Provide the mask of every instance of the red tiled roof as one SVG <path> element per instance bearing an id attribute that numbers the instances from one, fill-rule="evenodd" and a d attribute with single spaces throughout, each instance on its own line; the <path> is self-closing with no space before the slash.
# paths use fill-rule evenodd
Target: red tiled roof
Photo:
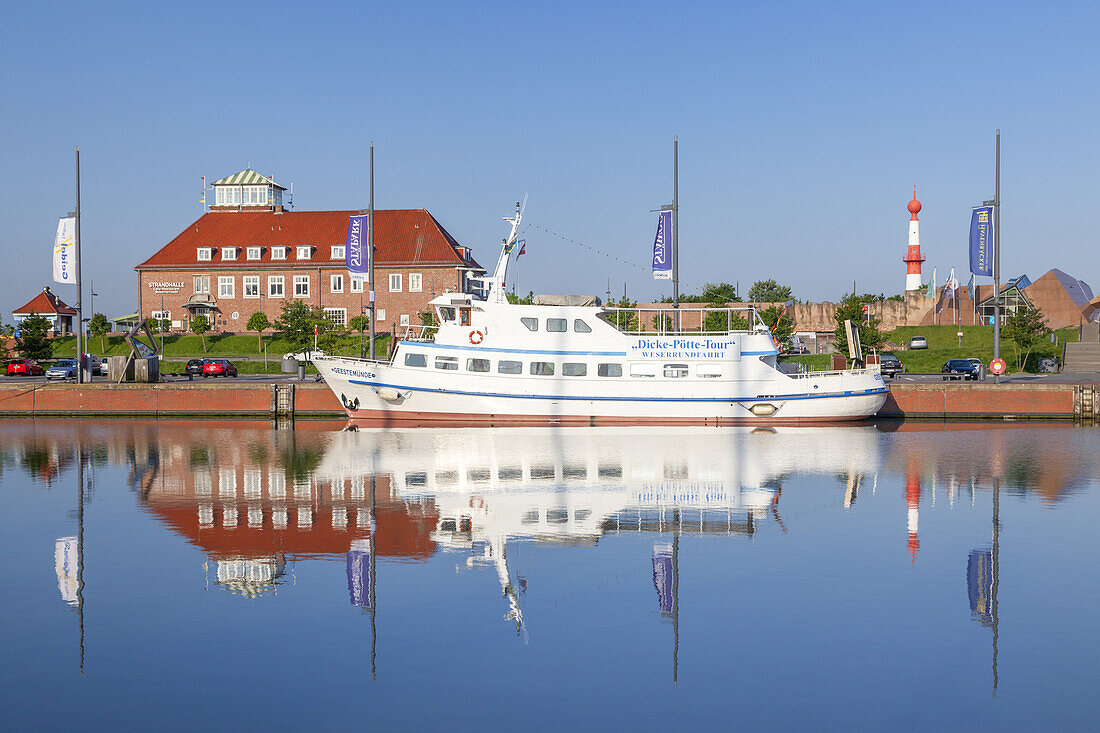
<path id="1" fill-rule="evenodd" d="M 328 211 L 272 212 L 231 211 L 206 213 L 146 261 L 136 266 L 135 270 L 185 266 L 189 268 L 225 268 L 229 261 L 221 260 L 221 247 L 239 247 L 234 267 L 270 266 L 285 267 L 308 263 L 312 267 L 340 261 L 330 259 L 330 246 L 346 244 L 349 217 L 360 213 L 356 211 Z M 462 258 L 457 241 L 424 209 L 377 210 L 375 224 L 375 245 L 378 265 L 411 264 L 479 267 L 472 257 Z M 295 247 L 308 245 L 314 248 L 309 261 L 297 261 Z M 290 247 L 285 260 L 271 260 L 272 246 Z M 197 254 L 198 247 L 214 247 L 212 261 L 198 261 Z M 248 246 L 262 246 L 261 260 L 246 260 Z"/>
<path id="2" fill-rule="evenodd" d="M 51 292 L 44 291 L 39 293 L 30 301 L 21 308 L 14 310 L 13 315 L 45 314 L 52 313 L 75 316 L 76 311 Z"/>

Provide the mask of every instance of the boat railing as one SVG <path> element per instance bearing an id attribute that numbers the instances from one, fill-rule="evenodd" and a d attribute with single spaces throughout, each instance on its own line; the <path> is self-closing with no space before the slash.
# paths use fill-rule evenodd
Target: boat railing
<path id="1" fill-rule="evenodd" d="M 408 325 L 402 327 L 398 334 L 399 340 L 429 342 L 434 340 L 435 334 L 438 329 L 438 326 L 414 325 Z"/>
<path id="2" fill-rule="evenodd" d="M 797 372 L 786 373 L 789 377 L 797 379 L 804 378 L 816 378 L 826 376 L 838 375 L 855 376 L 873 372 L 874 370 L 870 368 L 859 368 L 855 369 L 835 370 L 823 370 L 819 371 L 807 370 L 800 370 Z"/>
<path id="3" fill-rule="evenodd" d="M 654 334 L 658 335 L 701 332 L 714 334 L 768 331 L 768 327 L 761 318 L 756 307 L 752 305 L 736 306 L 680 308 L 662 307 L 626 307 L 604 306 L 600 316 L 607 322 L 625 333 Z"/>

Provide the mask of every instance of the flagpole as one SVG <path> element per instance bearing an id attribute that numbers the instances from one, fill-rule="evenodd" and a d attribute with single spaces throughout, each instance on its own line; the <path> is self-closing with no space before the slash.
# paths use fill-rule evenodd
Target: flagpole
<path id="1" fill-rule="evenodd" d="M 75 304 L 76 314 L 76 346 L 78 366 L 77 371 L 77 383 L 84 383 L 84 356 L 82 306 L 81 261 L 80 245 L 81 239 L 80 182 L 80 165 L 79 146 L 77 146 L 75 156 L 75 174 L 76 190 L 74 240 L 75 280 L 77 295 Z"/>
<path id="2" fill-rule="evenodd" d="M 373 140 L 370 144 L 370 217 L 368 221 L 368 246 L 369 272 L 368 276 L 370 308 L 369 331 L 369 356 L 370 360 L 375 360 L 375 303 L 374 248 L 374 221 L 375 217 L 374 204 L 374 155 Z"/>
<path id="3" fill-rule="evenodd" d="M 995 288 L 994 293 L 994 359 L 1000 359 L 1000 305 L 999 301 L 1000 283 L 1000 252 L 999 241 L 1000 233 L 999 224 L 1000 202 L 1000 129 L 996 130 L 996 162 L 995 185 L 994 214 L 994 254 L 993 271 Z M 999 373 L 995 378 L 995 382 L 999 383 Z"/>
<path id="4" fill-rule="evenodd" d="M 674 332 L 680 332 L 679 293 L 678 266 L 678 136 L 674 136 L 674 191 L 672 207 L 672 235 L 671 239 L 672 259 L 673 299 L 674 319 Z"/>

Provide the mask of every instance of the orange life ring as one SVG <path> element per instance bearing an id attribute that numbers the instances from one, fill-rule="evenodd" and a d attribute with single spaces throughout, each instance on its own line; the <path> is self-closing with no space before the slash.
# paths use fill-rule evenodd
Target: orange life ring
<path id="1" fill-rule="evenodd" d="M 481 343 L 484 338 L 484 334 L 479 330 L 474 329 L 470 332 L 469 336 L 469 340 L 472 345 L 477 345 Z"/>

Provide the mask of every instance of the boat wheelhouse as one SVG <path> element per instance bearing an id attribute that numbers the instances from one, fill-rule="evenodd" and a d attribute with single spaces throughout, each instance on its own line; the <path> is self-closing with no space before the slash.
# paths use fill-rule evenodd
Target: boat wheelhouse
<path id="1" fill-rule="evenodd" d="M 407 328 L 386 361 L 338 357 L 318 359 L 315 364 L 351 418 L 395 424 L 660 424 L 827 421 L 860 419 L 876 414 L 888 392 L 878 372 L 868 369 L 788 374 L 778 367 L 778 343 L 752 306 L 679 309 L 680 314 L 696 309 L 701 331 L 676 330 L 677 315 L 666 310 L 609 308 L 594 298 L 559 296 L 537 299 L 534 304 L 509 304 L 504 286 L 523 212 L 517 207 L 493 275 L 473 279 L 477 292 L 443 294 L 430 301 L 438 326 Z"/>

